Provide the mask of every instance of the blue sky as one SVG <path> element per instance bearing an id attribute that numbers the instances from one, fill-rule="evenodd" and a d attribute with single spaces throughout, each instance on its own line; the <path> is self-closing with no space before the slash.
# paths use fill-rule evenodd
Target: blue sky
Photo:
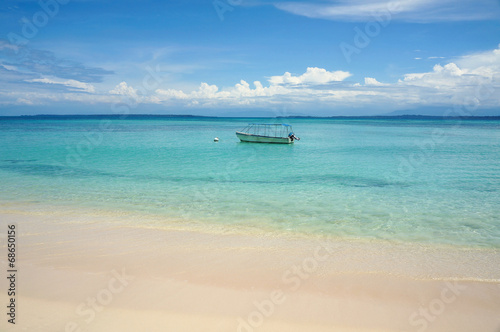
<path id="1" fill-rule="evenodd" d="M 500 114 L 500 0 L 431 1 L 427 0 L 383 1 L 379 0 L 327 1 L 214 0 L 159 1 L 65 0 L 19 1 L 7 0 L 0 3 L 0 115 L 39 114 L 84 114 L 125 112 L 138 113 L 221 115 L 363 115 L 386 114 L 397 111 L 440 115 L 449 109 L 469 115 Z"/>

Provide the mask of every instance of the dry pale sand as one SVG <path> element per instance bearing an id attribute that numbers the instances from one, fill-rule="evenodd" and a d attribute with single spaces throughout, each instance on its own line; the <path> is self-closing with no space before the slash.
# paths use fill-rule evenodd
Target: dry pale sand
<path id="1" fill-rule="evenodd" d="M 7 324 L 8 317 L 4 312 L 0 331 L 243 331 L 500 331 L 500 254 L 499 250 L 471 249 L 339 240 L 322 237 L 305 237 L 247 230 L 227 232 L 214 226 L 210 228 L 182 223 L 168 223 L 169 227 L 157 227 L 162 223 L 145 216 L 114 216 L 102 214 L 55 212 L 51 213 L 23 212 L 4 209 L 0 216 L 1 251 L 2 271 L 7 274 L 6 230 L 9 223 L 17 224 L 17 264 L 16 325 Z M 8 281 L 2 276 L 0 300 L 6 313 Z M 150 225 L 140 228 L 132 225 Z"/>

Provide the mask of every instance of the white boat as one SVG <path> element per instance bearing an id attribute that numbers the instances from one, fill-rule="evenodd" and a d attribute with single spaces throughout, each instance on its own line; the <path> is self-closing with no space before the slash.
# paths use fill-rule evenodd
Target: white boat
<path id="1" fill-rule="evenodd" d="M 242 142 L 265 143 L 290 144 L 297 140 L 301 140 L 294 133 L 291 125 L 285 124 L 248 124 L 245 128 L 240 131 L 236 131 L 236 135 L 240 140 Z"/>

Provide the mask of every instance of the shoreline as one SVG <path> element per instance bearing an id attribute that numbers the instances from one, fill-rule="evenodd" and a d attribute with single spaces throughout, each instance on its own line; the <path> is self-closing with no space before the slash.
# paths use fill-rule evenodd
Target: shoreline
<path id="1" fill-rule="evenodd" d="M 0 200 L 0 215 L 9 215 L 22 217 L 31 216 L 37 216 L 49 220 L 66 217 L 71 218 L 71 223 L 91 224 L 98 220 L 108 223 L 112 223 L 124 227 L 169 231 L 193 231 L 218 235 L 222 234 L 243 235 L 284 238 L 294 240 L 322 240 L 368 244 L 418 247 L 440 250 L 490 251 L 500 252 L 500 243 L 498 247 L 482 245 L 467 245 L 452 243 L 408 240 L 397 238 L 390 239 L 366 236 L 340 235 L 317 231 L 305 232 L 301 229 L 280 228 L 265 223 L 253 224 L 235 223 L 237 224 L 220 223 L 212 221 L 201 221 L 183 218 L 174 218 L 154 213 L 141 212 L 130 210 L 123 210 L 96 208 L 75 206 L 66 204 L 48 204 L 36 201 L 20 201 L 8 202 Z"/>
<path id="2" fill-rule="evenodd" d="M 241 233 L 203 231 L 199 228 L 167 229 L 132 227 L 126 218 L 92 217 L 55 211 L 52 215 L 27 215 L 0 213 L 0 228 L 5 229 L 10 222 L 19 225 L 19 318 L 15 330 L 46 331 L 111 331 L 163 330 L 188 331 L 333 331 L 468 331 L 472 330 L 495 331 L 500 325 L 498 310 L 500 303 L 500 251 L 493 249 L 432 248 L 428 246 L 354 241 Z M 1 293 L 0 301 L 5 302 L 8 297 Z M 3 270 L 7 261 L 2 260 Z"/>

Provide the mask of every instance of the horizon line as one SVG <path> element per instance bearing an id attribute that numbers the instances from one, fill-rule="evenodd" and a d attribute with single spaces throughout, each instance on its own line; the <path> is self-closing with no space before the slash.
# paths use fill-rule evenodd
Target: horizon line
<path id="1" fill-rule="evenodd" d="M 472 115 L 468 116 L 450 116 L 428 115 L 417 115 L 413 114 L 397 115 L 380 115 L 350 116 L 346 115 L 328 116 L 276 116 L 272 117 L 268 116 L 214 116 L 194 115 L 188 114 L 184 115 L 180 114 L 129 114 L 125 115 L 121 114 L 36 114 L 34 115 L 0 115 L 0 118 L 61 118 L 65 117 L 82 118 L 89 118 L 93 117 L 98 118 L 117 118 L 124 120 L 130 117 L 147 117 L 170 118 L 216 118 L 223 119 L 236 118 L 247 119 L 251 118 L 260 119 L 378 119 L 441 119 L 445 120 L 460 119 L 479 119 L 500 120 L 500 115 L 480 116 L 476 116 Z"/>

